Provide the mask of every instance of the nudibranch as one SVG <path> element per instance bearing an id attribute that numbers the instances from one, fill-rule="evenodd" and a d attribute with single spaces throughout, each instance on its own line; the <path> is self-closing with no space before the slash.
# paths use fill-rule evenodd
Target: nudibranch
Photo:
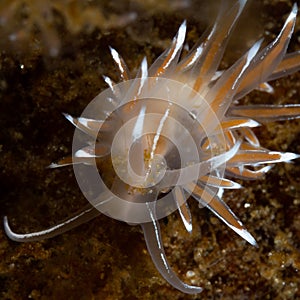
<path id="1" fill-rule="evenodd" d="M 242 186 L 235 182 L 234 178 L 249 180 L 261 178 L 275 163 L 291 161 L 300 157 L 296 153 L 272 151 L 262 147 L 252 128 L 271 121 L 295 119 L 300 117 L 300 104 L 288 105 L 240 105 L 237 101 L 254 89 L 271 92 L 272 88 L 268 82 L 298 71 L 300 67 L 300 51 L 286 54 L 295 23 L 298 8 L 295 3 L 278 36 L 264 48 L 262 40 L 257 41 L 242 57 L 226 70 L 219 70 L 220 63 L 230 35 L 247 1 L 239 0 L 229 8 L 225 0 L 215 22 L 186 55 L 182 54 L 186 32 L 186 21 L 182 23 L 169 48 L 165 50 L 148 69 L 146 57 L 142 62 L 138 73 L 133 80 L 123 59 L 116 50 L 110 48 L 112 57 L 119 70 L 122 81 L 117 84 L 108 77 L 103 77 L 109 88 L 98 95 L 86 108 L 80 117 L 65 116 L 76 128 L 73 140 L 73 152 L 71 156 L 50 165 L 51 168 L 73 165 L 78 184 L 90 204 L 75 216 L 51 228 L 42 231 L 23 234 L 14 233 L 9 226 L 8 219 L 4 216 L 4 226 L 9 239 L 20 242 L 34 241 L 56 236 L 103 213 L 110 217 L 129 223 L 141 225 L 149 252 L 155 265 L 160 273 L 172 286 L 185 293 L 192 294 L 200 293 L 203 288 L 189 285 L 181 281 L 169 266 L 163 247 L 160 230 L 159 220 L 178 209 L 187 232 L 192 232 L 192 219 L 187 200 L 192 197 L 203 207 L 207 208 L 250 244 L 256 246 L 256 241 L 233 212 L 222 199 L 224 189 L 238 189 Z"/>

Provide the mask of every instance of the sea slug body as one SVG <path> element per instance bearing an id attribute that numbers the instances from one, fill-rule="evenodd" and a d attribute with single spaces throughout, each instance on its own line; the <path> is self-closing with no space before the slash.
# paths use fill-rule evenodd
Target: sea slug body
<path id="1" fill-rule="evenodd" d="M 269 93 L 273 88 L 267 83 L 300 70 L 300 51 L 286 54 L 296 20 L 297 8 L 295 3 L 280 32 L 273 42 L 264 47 L 261 39 L 227 70 L 220 70 L 219 66 L 230 35 L 246 4 L 246 0 L 239 0 L 230 8 L 224 0 L 215 23 L 210 31 L 206 32 L 188 53 L 181 57 L 186 34 L 186 21 L 182 23 L 169 48 L 165 50 L 148 69 L 146 58 L 142 62 L 136 78 L 132 79 L 124 60 L 115 49 L 110 48 L 112 57 L 120 72 L 122 82 L 117 84 L 108 77 L 103 77 L 109 88 L 98 95 L 87 107 L 80 117 L 65 116 L 76 128 L 73 140 L 73 155 L 51 164 L 51 168 L 73 165 L 78 184 L 90 203 L 77 215 L 62 223 L 43 231 L 24 234 L 15 233 L 10 228 L 7 217 L 4 218 L 4 229 L 11 240 L 22 242 L 34 241 L 55 236 L 73 228 L 103 213 L 110 217 L 132 224 L 141 225 L 149 252 L 155 265 L 161 274 L 172 286 L 185 293 L 192 294 L 200 293 L 203 288 L 183 283 L 172 270 L 167 261 L 161 238 L 159 220 L 178 209 L 187 232 L 192 232 L 192 218 L 187 201 L 190 197 L 209 209 L 239 235 L 251 244 L 257 246 L 256 241 L 233 212 L 222 199 L 224 189 L 238 189 L 242 187 L 233 178 L 248 180 L 261 178 L 275 163 L 286 162 L 299 158 L 296 153 L 272 151 L 262 147 L 252 128 L 267 122 L 300 118 L 300 105 L 237 105 L 238 100 L 256 88 Z M 100 169 L 104 164 L 107 173 L 104 177 Z"/>

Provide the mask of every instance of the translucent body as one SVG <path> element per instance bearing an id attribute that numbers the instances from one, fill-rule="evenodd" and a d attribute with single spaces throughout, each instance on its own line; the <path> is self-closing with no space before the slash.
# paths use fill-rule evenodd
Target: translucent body
<path id="1" fill-rule="evenodd" d="M 110 87 L 94 99 L 78 119 L 65 115 L 77 128 L 73 140 L 73 157 L 63 159 L 50 167 L 57 167 L 73 164 L 76 177 L 81 189 L 93 207 L 86 208 L 76 216 L 48 230 L 27 234 L 16 234 L 10 229 L 6 216 L 3 222 L 8 236 L 15 241 L 31 241 L 54 236 L 102 213 L 119 220 L 132 224 L 140 224 L 144 233 L 147 247 L 158 270 L 171 285 L 183 292 L 192 294 L 201 292 L 201 288 L 183 283 L 170 268 L 163 249 L 158 220 L 178 209 L 186 230 L 192 232 L 192 219 L 186 199 L 190 196 L 209 209 L 245 240 L 256 247 L 256 241 L 222 199 L 223 189 L 236 189 L 242 187 L 231 178 L 256 179 L 264 175 L 274 163 L 292 161 L 300 156 L 296 154 L 271 151 L 262 147 L 251 128 L 261 125 L 259 123 L 300 117 L 300 105 L 286 106 L 262 105 L 250 106 L 236 106 L 234 102 L 256 88 L 261 90 L 270 91 L 267 81 L 297 71 L 300 67 L 300 53 L 285 54 L 295 24 L 297 5 L 293 8 L 277 38 L 262 49 L 262 41 L 258 41 L 234 64 L 227 70 L 218 70 L 230 33 L 244 6 L 246 1 L 239 1 L 231 8 L 226 7 L 225 2 L 211 31 L 204 35 L 186 56 L 180 60 L 186 29 L 185 21 L 181 26 L 170 47 L 148 68 L 145 58 L 136 79 L 132 80 L 125 62 L 115 50 L 111 49 L 112 56 L 119 69 L 123 82 L 117 85 L 108 77 L 104 78 Z M 100 169 L 104 164 L 107 173 L 103 174 Z M 84 141 L 81 131 L 87 136 Z"/>

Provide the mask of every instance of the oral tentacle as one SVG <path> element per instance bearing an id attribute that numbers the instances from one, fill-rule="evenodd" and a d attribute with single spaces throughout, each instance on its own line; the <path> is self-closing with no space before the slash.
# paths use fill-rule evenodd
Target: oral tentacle
<path id="1" fill-rule="evenodd" d="M 169 264 L 164 250 L 160 231 L 160 227 L 158 221 L 156 221 L 154 215 L 152 222 L 145 223 L 141 224 L 145 239 L 148 251 L 157 269 L 166 281 L 170 283 L 173 287 L 179 290 L 184 293 L 191 294 L 195 294 L 200 293 L 203 289 L 200 287 L 189 285 L 181 281 L 174 272 L 171 268 Z M 153 214 L 150 208 L 149 213 Z"/>
<path id="2" fill-rule="evenodd" d="M 18 242 L 29 242 L 38 241 L 51 238 L 61 234 L 89 221 L 100 215 L 100 211 L 90 205 L 86 205 L 81 211 L 77 213 L 73 216 L 58 224 L 45 230 L 28 233 L 21 234 L 13 232 L 9 224 L 7 216 L 5 216 L 3 221 L 4 223 L 4 228 L 7 235 L 11 240 Z"/>

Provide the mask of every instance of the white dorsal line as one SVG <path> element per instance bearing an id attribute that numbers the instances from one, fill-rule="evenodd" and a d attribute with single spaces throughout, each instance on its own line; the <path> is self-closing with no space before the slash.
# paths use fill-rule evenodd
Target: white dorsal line
<path id="1" fill-rule="evenodd" d="M 138 92 L 137 96 L 138 95 L 140 95 L 145 82 L 147 80 L 148 76 L 148 66 L 146 57 L 144 57 L 141 64 L 141 75 L 140 84 Z"/>
<path id="2" fill-rule="evenodd" d="M 260 126 L 262 125 L 258 122 L 254 120 L 250 119 L 248 119 L 247 122 L 246 121 L 243 125 L 243 127 L 249 127 L 251 128 Z"/>
<path id="3" fill-rule="evenodd" d="M 264 153 L 270 155 L 277 155 L 281 156 L 277 159 L 273 159 L 254 162 L 245 162 L 242 164 L 247 165 L 258 166 L 262 164 L 273 163 L 285 162 L 288 163 L 292 161 L 293 160 L 300 158 L 300 155 L 290 152 L 282 152 L 270 151 L 266 151 L 262 152 L 262 151 L 251 150 L 247 151 L 246 149 L 246 152 L 252 152 L 255 157 L 256 152 L 257 153 Z M 243 152 L 243 151 L 244 150 L 240 151 Z"/>
<path id="4" fill-rule="evenodd" d="M 111 47 L 109 47 L 111 52 L 111 54 L 114 60 L 117 64 L 121 72 L 122 75 L 125 71 L 122 64 L 119 53 L 113 48 Z"/>
<path id="5" fill-rule="evenodd" d="M 76 150 L 75 157 L 85 157 L 94 158 L 97 156 L 94 154 L 92 154 L 86 151 L 83 150 L 85 149 L 81 149 L 77 151 Z"/>
<path id="6" fill-rule="evenodd" d="M 262 43 L 263 40 L 262 39 L 258 41 L 250 48 L 250 49 L 247 55 L 246 62 L 242 68 L 239 75 L 234 82 L 232 86 L 232 89 L 235 89 L 238 84 L 240 83 L 240 79 L 244 76 L 244 73 L 255 56 L 258 52 Z"/>
<path id="7" fill-rule="evenodd" d="M 160 138 L 161 132 L 163 128 L 164 124 L 168 117 L 170 112 L 170 108 L 167 108 L 164 114 L 159 123 L 159 125 L 156 131 L 156 133 L 153 140 L 153 143 L 150 155 L 149 168 L 150 168 L 151 161 L 152 161 L 154 157 L 154 153 L 156 149 L 159 138 Z"/>
<path id="8" fill-rule="evenodd" d="M 293 153 L 289 152 L 282 153 L 280 152 L 272 152 L 272 151 L 268 153 L 273 154 L 280 154 L 281 156 L 281 158 L 275 161 L 272 162 L 289 162 L 290 162 L 290 161 L 295 159 L 300 158 L 300 155 L 298 154 Z M 273 161 L 269 161 L 271 162 Z"/>
<path id="9" fill-rule="evenodd" d="M 244 239 L 252 245 L 256 247 L 258 247 L 258 245 L 256 241 L 252 235 L 245 229 L 243 228 L 244 229 L 239 229 L 235 227 L 228 223 L 226 223 L 229 227 Z"/>
<path id="10" fill-rule="evenodd" d="M 174 196 L 175 194 L 175 199 L 181 218 L 186 229 L 190 234 L 192 231 L 192 221 L 190 211 L 185 197 L 184 192 L 180 186 L 175 186 L 175 187 L 173 190 Z M 186 211 L 187 209 L 189 219 L 187 219 L 182 211 L 181 206 L 185 206 Z"/>
<path id="11" fill-rule="evenodd" d="M 187 66 L 184 68 L 187 69 L 192 66 L 194 65 L 194 64 L 198 59 L 201 55 L 203 51 L 203 44 L 201 44 L 201 45 L 197 47 L 196 51 L 193 56 L 191 60 Z"/>
<path id="12" fill-rule="evenodd" d="M 167 63 L 164 67 L 164 69 L 168 68 L 168 67 L 173 60 L 177 54 L 178 52 L 181 48 L 184 42 L 186 33 L 186 21 L 184 21 L 181 25 L 178 31 L 178 33 L 176 37 L 174 43 L 175 41 L 175 48 L 173 52 L 171 57 Z"/>
<path id="13" fill-rule="evenodd" d="M 132 134 L 133 136 L 133 142 L 134 142 L 142 136 L 144 125 L 146 110 L 146 105 L 143 105 L 140 111 L 134 126 Z"/>
<path id="14" fill-rule="evenodd" d="M 277 41 L 283 33 L 285 29 L 292 20 L 294 23 L 290 33 L 289 36 L 290 37 L 293 31 L 295 24 L 294 20 L 296 19 L 298 8 L 296 3 L 294 3 L 292 10 L 287 19 L 279 35 L 275 41 Z"/>
<path id="15" fill-rule="evenodd" d="M 100 120 L 93 119 L 81 117 L 77 118 L 75 118 L 70 115 L 66 113 L 63 113 L 63 114 L 67 120 L 71 123 L 76 127 L 82 130 L 84 128 L 79 127 L 79 124 L 87 128 L 88 129 L 94 129 L 90 127 L 88 123 L 91 122 L 91 123 L 95 123 L 99 124 L 99 129 L 101 124 L 102 126 L 103 122 L 104 121 Z M 77 121 L 78 123 L 75 122 Z"/>
<path id="16" fill-rule="evenodd" d="M 113 92 L 114 90 L 114 84 L 115 84 L 111 79 L 110 77 L 104 75 L 102 76 L 105 82 L 109 87 Z"/>
<path id="17" fill-rule="evenodd" d="M 208 185 L 220 188 L 229 189 L 239 189 L 243 187 L 238 183 L 228 179 L 224 178 L 220 178 L 210 175 L 211 176 L 207 176 L 207 180 L 205 177 L 203 181 L 201 180 L 204 184 L 208 184 Z"/>

